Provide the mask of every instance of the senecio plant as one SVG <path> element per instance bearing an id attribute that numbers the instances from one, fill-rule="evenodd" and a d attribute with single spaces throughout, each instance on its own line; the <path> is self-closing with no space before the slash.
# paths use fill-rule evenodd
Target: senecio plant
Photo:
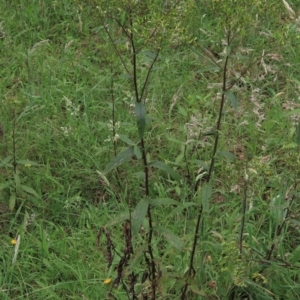
<path id="1" fill-rule="evenodd" d="M 147 153 L 147 146 L 145 136 L 146 127 L 149 122 L 149 119 L 146 114 L 146 92 L 152 71 L 155 64 L 159 59 L 159 55 L 163 41 L 162 23 L 169 11 L 160 9 L 160 13 L 156 8 L 144 3 L 121 1 L 116 6 L 109 4 L 98 7 L 101 23 L 118 58 L 122 64 L 126 73 L 131 83 L 134 94 L 135 108 L 134 110 L 138 132 L 138 142 L 134 142 L 127 137 L 121 137 L 122 140 L 128 144 L 128 148 L 115 156 L 115 157 L 107 166 L 103 173 L 106 174 L 134 157 L 141 161 L 143 168 L 144 193 L 136 205 L 133 212 L 131 212 L 131 205 L 129 205 L 127 219 L 124 226 L 124 234 L 126 242 L 126 246 L 117 267 L 118 275 L 114 282 L 116 284 L 123 280 L 124 269 L 127 268 L 134 253 L 133 239 L 137 236 L 146 217 L 148 221 L 148 230 L 145 236 L 145 246 L 139 255 L 144 257 L 146 268 L 143 272 L 142 279 L 144 283 L 148 278 L 150 282 L 149 294 L 152 299 L 156 298 L 159 276 L 153 246 L 153 237 L 154 231 L 159 229 L 154 227 L 152 214 L 150 192 L 149 172 L 150 168 L 157 168 L 165 171 L 179 181 L 180 176 L 162 161 L 149 161 Z M 114 39 L 114 34 L 117 27 L 126 39 L 126 43 L 129 54 L 129 63 L 125 58 Z M 136 297 L 136 293 L 135 287 L 139 275 L 132 269 L 129 276 L 129 288 L 124 284 L 127 294 L 134 298 Z M 112 90 L 113 109 L 112 112 L 112 127 L 115 128 L 114 104 L 113 89 Z M 105 231 L 108 246 L 112 243 L 107 231 Z M 110 256 L 109 262 L 112 263 L 112 253 L 113 246 L 108 249 Z M 158 12 L 152 16 L 154 10 Z M 141 63 L 145 65 L 141 69 Z M 113 132 L 114 137 L 117 133 Z M 101 10 L 106 7 L 104 11 Z"/>
<path id="2" fill-rule="evenodd" d="M 249 37 L 257 34 L 259 26 L 258 14 L 265 10 L 263 1 L 229 1 L 188 1 L 183 4 L 178 1 L 167 1 L 162 5 L 156 1 L 145 2 L 137 1 L 100 1 L 94 8 L 98 15 L 100 23 L 99 31 L 105 33 L 107 40 L 107 53 L 114 53 L 110 61 L 112 78 L 110 85 L 112 108 L 110 126 L 114 152 L 114 156 L 100 175 L 105 182 L 109 183 L 110 172 L 116 171 L 116 180 L 121 188 L 130 189 L 122 178 L 122 166 L 133 161 L 138 161 L 143 172 L 137 172 L 142 183 L 137 197 L 127 201 L 127 212 L 117 217 L 99 230 L 97 241 L 99 248 L 103 250 L 108 263 L 108 269 L 114 268 L 116 275 L 113 281 L 106 279 L 104 284 L 110 284 L 109 295 L 113 297 L 115 288 L 120 284 L 129 299 L 160 299 L 166 292 L 180 295 L 180 299 L 194 299 L 195 295 L 208 298 L 207 284 L 212 296 L 218 288 L 230 299 L 244 296 L 251 297 L 251 289 L 258 295 L 262 295 L 259 284 L 266 285 L 267 279 L 262 273 L 265 268 L 251 261 L 251 246 L 244 242 L 247 211 L 248 170 L 247 163 L 242 167 L 244 192 L 240 204 L 240 225 L 238 238 L 221 238 L 217 272 L 224 279 L 219 288 L 215 280 L 208 281 L 204 271 L 211 262 L 208 234 L 206 230 L 215 181 L 215 164 L 222 157 L 234 161 L 232 153 L 220 150 L 220 141 L 222 137 L 222 122 L 228 102 L 234 110 L 238 109 L 238 92 L 234 88 L 241 85 L 252 88 L 245 78 L 248 72 L 263 60 L 254 49 L 248 50 L 244 48 L 250 42 Z M 219 109 L 214 128 L 205 134 L 212 142 L 212 151 L 210 159 L 204 166 L 205 176 L 194 176 L 193 180 L 186 181 L 181 174 L 164 161 L 151 159 L 151 142 L 148 138 L 147 129 L 150 125 L 151 120 L 147 113 L 147 100 L 151 90 L 150 86 L 151 76 L 160 60 L 160 56 L 166 40 L 171 31 L 166 25 L 171 23 L 182 36 L 181 42 L 202 60 L 203 58 L 216 75 L 219 84 Z M 166 205 L 181 206 L 175 200 L 158 198 L 152 193 L 153 187 L 150 174 L 153 170 L 165 172 L 170 180 L 176 180 L 178 186 L 189 185 L 188 202 L 196 211 L 193 236 L 184 244 L 183 239 L 160 225 L 155 209 Z M 131 90 L 130 94 L 134 103 L 134 114 L 136 122 L 136 141 L 117 132 L 121 126 L 116 117 L 115 93 L 114 91 L 116 74 L 114 70 L 116 64 L 121 64 Z M 181 253 L 188 248 L 185 258 L 188 262 L 182 274 L 169 276 L 167 267 L 160 263 L 159 251 L 162 239 L 167 240 Z M 260 260 L 269 263 L 277 242 L 283 231 L 285 223 L 296 195 L 292 194 L 284 215 L 277 224 L 276 232 L 273 236 L 274 241 Z M 110 227 L 122 222 L 124 245 L 121 251 L 117 249 Z M 187 8 L 194 13 L 190 17 L 194 22 L 180 24 L 185 30 L 179 28 L 174 22 L 174 14 L 179 11 L 184 14 Z M 201 28 L 203 17 L 214 19 L 216 31 L 213 33 Z M 219 38 L 216 49 L 210 49 L 204 44 L 208 41 L 215 42 Z M 118 139 L 128 146 L 119 152 Z M 187 159 L 187 173 L 191 174 L 188 170 L 193 169 L 192 162 Z M 291 190 L 296 190 L 298 183 L 293 183 Z M 257 38 L 257 43 L 263 43 L 262 38 Z M 269 294 L 264 299 L 272 299 Z"/>

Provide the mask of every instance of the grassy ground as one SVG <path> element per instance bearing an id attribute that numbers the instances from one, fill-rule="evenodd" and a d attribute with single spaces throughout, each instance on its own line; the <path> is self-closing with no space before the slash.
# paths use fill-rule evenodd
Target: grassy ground
<path id="1" fill-rule="evenodd" d="M 133 13 L 129 13 L 129 1 L 99 1 L 98 7 L 91 1 L 0 1 L 0 11 L 5 12 L 0 18 L 0 97 L 0 299 L 299 299 L 300 237 L 299 175 L 300 165 L 300 127 L 299 123 L 300 101 L 300 7 L 297 1 L 241 1 L 239 5 L 233 0 L 215 1 L 187 1 L 183 3 L 152 1 L 146 6 L 138 2 L 130 3 Z M 217 134 L 215 130 L 219 116 L 221 121 L 213 171 L 207 181 Z M 220 115 L 224 74 L 227 100 Z M 134 65 L 133 44 L 139 51 Z M 199 229 L 195 245 L 195 227 Z"/>

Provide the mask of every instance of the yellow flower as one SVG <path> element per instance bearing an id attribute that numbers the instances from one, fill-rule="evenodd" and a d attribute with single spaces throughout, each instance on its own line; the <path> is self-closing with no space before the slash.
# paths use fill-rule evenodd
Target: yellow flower
<path id="1" fill-rule="evenodd" d="M 14 239 L 12 239 L 11 242 L 12 245 L 16 245 L 17 241 Z"/>
<path id="2" fill-rule="evenodd" d="M 107 285 L 111 283 L 111 279 L 109 278 L 108 278 L 104 280 L 104 284 L 108 284 Z"/>

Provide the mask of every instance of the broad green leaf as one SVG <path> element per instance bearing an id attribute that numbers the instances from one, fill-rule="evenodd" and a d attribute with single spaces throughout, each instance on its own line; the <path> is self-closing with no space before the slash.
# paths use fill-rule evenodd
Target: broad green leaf
<path id="1" fill-rule="evenodd" d="M 236 161 L 236 157 L 233 153 L 226 151 L 221 151 L 217 152 L 218 157 L 219 156 L 222 156 L 228 160 L 233 162 Z"/>
<path id="2" fill-rule="evenodd" d="M 134 147 L 130 147 L 119 154 L 113 159 L 110 162 L 106 167 L 104 171 L 104 173 L 108 173 L 109 172 L 115 168 L 121 165 L 130 159 L 134 154 Z"/>
<path id="3" fill-rule="evenodd" d="M 175 206 L 181 205 L 181 203 L 175 200 L 168 198 L 163 198 L 159 199 L 155 199 L 151 200 L 151 204 L 150 202 L 151 207 L 154 207 L 164 205 L 177 205 Z"/>
<path id="4" fill-rule="evenodd" d="M 154 167 L 164 171 L 176 180 L 179 181 L 180 181 L 180 175 L 176 172 L 169 166 L 163 162 L 161 161 L 153 161 L 148 164 L 149 167 Z"/>
<path id="5" fill-rule="evenodd" d="M 123 25 L 124 27 L 126 20 L 127 22 L 127 14 L 125 8 L 124 10 L 120 10 L 120 22 L 123 29 Z"/>
<path id="6" fill-rule="evenodd" d="M 234 109 L 237 110 L 238 108 L 238 102 L 236 97 L 232 91 L 229 90 L 225 92 L 226 97 L 229 99 Z"/>
<path id="7" fill-rule="evenodd" d="M 16 195 L 13 191 L 10 196 L 9 203 L 9 207 L 10 211 L 13 211 L 15 207 L 16 201 Z"/>
<path id="8" fill-rule="evenodd" d="M 17 171 L 14 175 L 15 185 L 17 190 L 20 188 L 21 184 L 20 178 L 18 173 Z"/>
<path id="9" fill-rule="evenodd" d="M 182 153 L 181 153 L 176 157 L 175 162 L 175 164 L 179 164 L 184 158 L 184 154 Z"/>
<path id="10" fill-rule="evenodd" d="M 134 212 L 132 214 L 132 236 L 134 236 L 138 233 L 141 226 L 146 216 L 148 209 L 149 205 L 149 202 L 148 197 L 147 199 L 143 199 L 139 202 L 135 208 Z"/>
<path id="11" fill-rule="evenodd" d="M 229 56 L 231 52 L 231 47 L 230 46 L 226 46 L 225 51 L 226 51 L 226 55 Z"/>
<path id="12" fill-rule="evenodd" d="M 141 159 L 142 155 L 140 148 L 138 145 L 135 145 L 134 148 L 134 153 L 137 159 Z"/>
<path id="13" fill-rule="evenodd" d="M 165 237 L 167 241 L 171 243 L 177 250 L 182 251 L 183 245 L 183 243 L 178 236 L 173 233 L 169 230 L 159 226 L 158 227 L 154 227 L 154 230 L 161 234 Z"/>
<path id="14" fill-rule="evenodd" d="M 124 135 L 119 134 L 119 138 L 124 142 L 130 146 L 133 146 L 137 144 L 130 139 Z"/>
<path id="15" fill-rule="evenodd" d="M 10 186 L 10 182 L 3 182 L 5 183 L 1 183 L 0 186 L 0 190 L 2 190 Z"/>
<path id="16" fill-rule="evenodd" d="M 208 212 L 209 210 L 209 203 L 212 193 L 212 187 L 210 183 L 209 182 L 205 182 L 202 187 L 201 189 L 202 193 L 202 200 L 203 210 L 204 212 Z"/>
<path id="17" fill-rule="evenodd" d="M 298 245 L 291 255 L 291 264 L 293 265 L 297 263 L 300 263 L 300 245 Z"/>
<path id="18" fill-rule="evenodd" d="M 36 197 L 36 198 L 40 198 L 40 197 L 35 190 L 30 187 L 26 186 L 27 185 L 22 185 L 20 186 L 21 190 L 22 190 L 28 193 L 29 194 L 30 194 Z"/>
<path id="19" fill-rule="evenodd" d="M 141 139 L 143 137 L 145 131 L 146 123 L 146 113 L 145 106 L 143 102 L 136 102 L 135 107 L 135 112 L 137 121 L 138 131 Z"/>
<path id="20" fill-rule="evenodd" d="M 188 115 L 187 111 L 181 106 L 179 104 L 178 109 L 179 114 L 180 114 L 185 117 L 189 116 Z"/>

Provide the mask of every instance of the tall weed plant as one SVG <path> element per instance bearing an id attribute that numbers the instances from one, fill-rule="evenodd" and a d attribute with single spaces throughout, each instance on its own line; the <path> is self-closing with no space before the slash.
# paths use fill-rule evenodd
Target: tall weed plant
<path id="1" fill-rule="evenodd" d="M 2 1 L 0 8 L 7 13 L 0 21 L 1 51 L 1 68 L 0 179 L 1 248 L 0 299 L 299 299 L 299 229 L 299 100 L 298 59 L 300 28 L 299 5 L 290 1 L 156 1 L 35 1 Z"/>

